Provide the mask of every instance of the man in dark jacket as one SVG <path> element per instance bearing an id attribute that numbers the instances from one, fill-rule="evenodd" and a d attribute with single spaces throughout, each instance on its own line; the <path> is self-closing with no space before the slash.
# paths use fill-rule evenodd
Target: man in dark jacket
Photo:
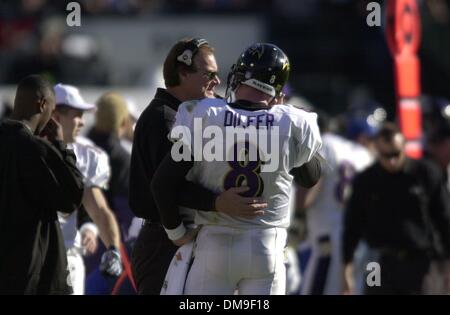
<path id="1" fill-rule="evenodd" d="M 0 186 L 0 246 L 2 253 L 0 257 L 0 294 L 70 294 L 72 289 L 68 280 L 66 253 L 56 211 L 70 213 L 77 209 L 81 204 L 83 189 L 82 176 L 76 167 L 74 154 L 62 143 L 62 132 L 60 126 L 50 118 L 55 106 L 55 98 L 52 86 L 39 76 L 29 76 L 21 81 L 17 89 L 12 120 L 6 120 L 0 124 L 0 175 L 2 179 Z M 40 135 L 48 140 L 35 136 Z"/>
<path id="2" fill-rule="evenodd" d="M 343 242 L 343 254 L 346 267 L 346 282 L 348 289 L 352 291 L 352 259 L 358 241 L 363 238 L 369 246 L 370 260 L 379 264 L 379 275 L 367 282 L 365 294 L 418 294 L 422 293 L 424 279 L 429 269 L 431 261 L 438 257 L 445 261 L 446 266 L 450 267 L 450 219 L 447 215 L 449 210 L 450 201 L 444 187 L 439 170 L 432 164 L 424 160 L 413 160 L 405 157 L 405 140 L 398 128 L 394 124 L 386 123 L 375 138 L 379 161 L 358 175 L 353 182 L 353 192 L 346 208 Z"/>

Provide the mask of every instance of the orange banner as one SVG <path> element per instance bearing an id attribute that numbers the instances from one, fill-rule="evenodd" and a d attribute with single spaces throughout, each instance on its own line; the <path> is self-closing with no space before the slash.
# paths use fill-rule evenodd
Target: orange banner
<path id="1" fill-rule="evenodd" d="M 420 61 L 417 54 L 420 45 L 421 35 L 421 30 L 420 15 L 416 0 L 389 0 L 387 7 L 387 41 L 391 54 L 394 59 L 394 65 L 395 87 L 397 103 L 397 117 L 401 130 L 405 137 L 407 142 L 406 148 L 407 154 L 411 157 L 418 158 L 422 156 L 422 148 L 421 141 L 422 133 L 421 108 L 419 98 L 421 93 L 420 76 Z"/>

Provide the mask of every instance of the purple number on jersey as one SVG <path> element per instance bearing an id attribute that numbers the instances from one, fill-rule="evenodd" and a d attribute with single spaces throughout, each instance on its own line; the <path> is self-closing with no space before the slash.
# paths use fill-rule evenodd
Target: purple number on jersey
<path id="1" fill-rule="evenodd" d="M 335 188 L 335 196 L 338 202 L 344 203 L 348 197 L 351 184 L 354 176 L 356 172 L 356 170 L 354 166 L 351 162 L 347 161 L 343 161 L 343 162 L 339 164 L 338 171 L 338 176 L 339 180 Z"/>
<path id="2" fill-rule="evenodd" d="M 252 197 L 261 196 L 264 189 L 264 184 L 260 174 L 261 161 L 259 156 L 259 152 L 258 148 L 254 146 L 251 148 L 249 143 L 247 140 L 242 147 L 235 143 L 233 160 L 228 162 L 231 169 L 226 175 L 224 181 L 224 189 L 226 190 L 233 187 L 241 187 L 246 181 L 246 184 L 250 189 L 241 195 L 245 197 Z M 249 161 L 250 149 L 255 150 L 251 152 L 257 152 L 257 157 L 256 161 Z M 241 154 L 244 149 L 245 160 L 239 160 L 238 158 Z M 239 147 L 241 147 L 241 152 L 237 152 Z"/>

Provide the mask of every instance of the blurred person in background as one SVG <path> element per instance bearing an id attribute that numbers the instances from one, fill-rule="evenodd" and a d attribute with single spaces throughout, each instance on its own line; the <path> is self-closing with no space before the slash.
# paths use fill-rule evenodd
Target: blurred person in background
<path id="1" fill-rule="evenodd" d="M 69 216 L 58 216 L 61 226 L 67 251 L 69 269 L 75 295 L 84 295 L 85 268 L 82 256 L 83 251 L 92 255 L 96 250 L 96 238 L 98 233 L 108 250 L 102 256 L 100 270 L 109 275 L 119 276 L 122 271 L 122 264 L 119 250 L 120 246 L 120 234 L 118 224 L 102 191 L 107 189 L 110 176 L 109 160 L 107 154 L 96 146 L 83 144 L 76 140 L 84 123 L 83 116 L 85 112 L 94 109 L 96 105 L 86 103 L 77 88 L 70 85 L 58 84 L 54 87 L 56 98 L 56 107 L 53 116 L 62 126 L 65 143 L 73 150 L 77 158 L 77 166 L 84 176 L 85 189 L 83 195 L 83 206 L 96 225 L 85 223 L 77 230 L 77 213 L 73 213 Z"/>
<path id="2" fill-rule="evenodd" d="M 307 295 L 311 294 L 316 295 L 326 294 L 331 295 L 341 294 L 343 288 L 342 275 L 344 267 L 342 263 L 342 234 L 344 207 L 350 193 L 351 184 L 354 176 L 366 168 L 373 162 L 373 158 L 369 150 L 362 145 L 344 138 L 329 131 L 330 119 L 326 113 L 319 111 L 319 126 L 322 135 L 323 145 L 320 151 L 327 164 L 322 167 L 323 175 L 317 184 L 311 189 L 300 188 L 298 195 L 298 200 L 300 207 L 306 209 L 307 240 L 299 246 L 299 254 L 303 270 L 300 294 Z M 360 138 L 361 130 L 354 130 L 353 135 Z"/>
<path id="3" fill-rule="evenodd" d="M 96 103 L 97 109 L 95 115 L 94 127 L 87 133 L 87 137 L 108 154 L 111 167 L 111 177 L 108 188 L 105 194 L 110 205 L 118 221 L 122 243 L 121 249 L 122 257 L 126 273 L 122 275 L 119 279 L 107 279 L 100 274 L 96 267 L 87 279 L 87 294 L 115 294 L 119 293 L 134 294 L 133 283 L 128 256 L 132 249 L 133 243 L 130 239 L 129 232 L 134 216 L 130 209 L 128 204 L 129 188 L 130 154 L 122 147 L 121 140 L 129 129 L 130 121 L 130 116 L 125 98 L 117 92 L 106 92 L 97 99 Z M 92 264 L 99 260 L 96 257 L 89 258 L 90 264 Z M 101 245 L 98 252 L 100 253 L 105 250 Z M 121 279 L 127 280 L 124 283 Z"/>
<path id="4" fill-rule="evenodd" d="M 95 115 L 95 122 L 93 127 L 87 134 L 88 138 L 101 148 L 108 154 L 111 167 L 111 179 L 106 194 L 108 201 L 116 216 L 119 224 L 122 237 L 125 242 L 128 240 L 128 231 L 133 215 L 129 208 L 128 202 L 129 188 L 130 154 L 125 150 L 121 144 L 121 140 L 130 129 L 130 116 L 126 101 L 121 95 L 115 92 L 107 92 L 100 97 L 96 102 L 97 108 Z"/>
<path id="5" fill-rule="evenodd" d="M 376 150 L 374 142 L 374 137 L 381 125 L 387 119 L 387 112 L 382 105 L 375 101 L 367 91 L 363 88 L 355 88 L 349 99 L 350 104 L 344 116 L 344 136 L 349 139 L 363 146 L 370 151 L 370 153 L 374 155 L 376 154 Z"/>
<path id="6" fill-rule="evenodd" d="M 450 171 L 450 103 L 449 98 L 426 96 L 422 98 L 423 118 L 423 129 L 426 133 L 425 152 L 426 156 L 440 167 L 443 173 L 443 179 L 450 192 L 450 181 L 449 179 Z"/>
<path id="7" fill-rule="evenodd" d="M 136 105 L 132 100 L 128 99 L 126 99 L 127 107 L 129 114 L 129 118 L 127 122 L 126 131 L 125 131 L 123 136 L 120 140 L 123 147 L 127 152 L 131 155 L 134 136 L 134 130 L 140 113 L 138 111 L 136 107 Z"/>
<path id="8" fill-rule="evenodd" d="M 55 82 L 66 81 L 73 84 L 94 85 L 106 85 L 110 83 L 110 72 L 102 56 L 101 46 L 96 37 L 88 34 L 66 34 L 67 26 L 65 19 L 58 15 L 46 18 L 36 25 L 37 30 L 34 41 L 30 40 L 29 47 L 25 49 L 17 49 L 6 68 L 5 82 L 10 83 L 14 82 L 19 78 L 28 73 L 38 73 Z"/>
<path id="9" fill-rule="evenodd" d="M 345 291 L 351 294 L 354 288 L 353 269 L 352 261 L 355 249 L 360 239 L 365 240 L 369 247 L 370 261 L 379 263 L 380 268 L 379 283 L 366 283 L 365 294 L 423 294 L 424 279 L 429 270 L 431 261 L 437 257 L 444 257 L 446 268 L 446 278 L 450 274 L 450 219 L 448 215 L 450 200 L 442 182 L 440 171 L 436 166 L 424 160 L 412 160 L 405 155 L 405 140 L 398 127 L 391 123 L 385 123 L 376 136 L 375 143 L 378 155 L 378 159 L 376 163 L 358 175 L 353 182 L 351 196 L 346 207 L 343 238 L 343 257 L 345 265 Z"/>
<path id="10" fill-rule="evenodd" d="M 428 157 L 435 163 L 439 166 L 443 174 L 443 179 L 444 183 L 449 191 L 450 192 L 450 139 L 450 125 L 445 124 L 434 128 L 430 133 L 427 140 L 426 149 L 428 153 Z"/>
<path id="11" fill-rule="evenodd" d="M 140 114 L 137 108 L 135 103 L 130 99 L 126 99 L 129 115 L 129 119 L 126 125 L 126 130 L 123 136 L 120 140 L 122 147 L 131 155 L 132 151 L 132 147 L 133 143 L 135 126 Z M 141 228 L 143 224 L 143 219 L 134 216 L 132 219 L 128 229 L 128 240 L 134 242 L 139 234 Z"/>
<path id="12" fill-rule="evenodd" d="M 0 70 L 0 82 L 5 82 L 6 79 L 12 79 L 8 74 L 9 67 L 17 60 L 18 61 L 31 51 L 35 50 L 35 33 L 44 18 L 55 12 L 55 9 L 50 1 L 46 0 L 22 0 L 18 1 L 4 1 L 0 2 Z M 18 81 L 12 81 L 12 80 L 7 83 L 14 84 Z M 29 72 L 21 74 L 25 75 L 34 72 Z M 22 77 L 16 76 L 17 80 Z"/>
<path id="13" fill-rule="evenodd" d="M 448 192 L 450 195 L 450 126 L 446 123 L 435 126 L 429 133 L 427 137 L 426 148 L 426 158 L 440 168 L 442 175 L 442 181 Z M 447 284 L 445 283 L 446 269 L 447 267 L 445 257 L 436 256 L 433 260 L 431 264 L 430 270 L 426 277 L 424 292 L 430 294 L 443 294 L 447 293 L 447 285 L 450 288 L 450 282 Z M 450 213 L 446 213 L 448 217 L 450 217 Z"/>
<path id="14" fill-rule="evenodd" d="M 61 77 L 63 81 L 69 81 L 73 84 L 82 85 L 106 85 L 111 84 L 111 79 L 110 66 L 108 66 L 103 57 L 100 42 L 95 36 L 88 34 L 66 34 L 61 40 Z"/>
<path id="15" fill-rule="evenodd" d="M 7 83 L 17 82 L 18 79 L 30 73 L 37 73 L 45 77 L 49 80 L 53 82 L 61 80 L 63 68 L 61 46 L 63 31 L 66 26 L 64 18 L 54 17 L 43 21 L 39 26 L 37 37 L 36 49 L 27 50 L 25 53 L 18 53 L 11 65 L 5 79 Z"/>
<path id="16" fill-rule="evenodd" d="M 372 158 L 376 158 L 377 152 L 375 145 L 374 137 L 379 130 L 382 124 L 386 120 L 387 112 L 383 107 L 371 98 L 366 89 L 362 88 L 355 88 L 350 97 L 349 113 L 344 114 L 344 120 L 343 133 L 346 138 L 358 144 L 367 149 Z M 368 246 L 364 240 L 360 240 L 356 248 L 353 261 L 353 270 L 355 287 L 352 293 L 360 295 L 364 293 L 367 271 L 366 267 L 369 260 Z"/>

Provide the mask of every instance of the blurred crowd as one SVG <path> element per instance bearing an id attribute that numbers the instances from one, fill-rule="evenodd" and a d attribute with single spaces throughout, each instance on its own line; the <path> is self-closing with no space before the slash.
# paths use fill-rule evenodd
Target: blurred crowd
<path id="1" fill-rule="evenodd" d="M 299 91 L 321 107 L 336 113 L 344 110 L 352 93 L 361 86 L 369 90 L 377 101 L 387 106 L 388 116 L 393 118 L 395 98 L 393 88 L 392 60 L 386 46 L 384 20 L 381 27 L 371 28 L 366 25 L 367 3 L 371 1 L 341 0 L 299 1 L 283 0 L 246 1 L 202 0 L 151 1 L 141 0 L 90 0 L 79 1 L 83 18 L 94 18 L 107 16 L 117 19 L 117 24 L 131 16 L 151 19 L 152 16 L 206 16 L 212 14 L 235 17 L 250 15 L 257 16 L 264 21 L 267 41 L 276 43 L 291 56 L 293 68 L 291 79 L 293 89 Z M 102 85 L 117 84 L 118 70 L 105 59 L 104 47 L 96 34 L 85 33 L 69 34 L 65 22 L 67 1 L 43 0 L 27 0 L 15 1 L 9 0 L 0 2 L 0 84 L 14 84 L 27 73 L 40 73 L 53 82 L 67 82 L 80 85 Z M 422 44 L 420 50 L 422 66 L 422 84 L 424 94 L 450 98 L 450 94 L 447 83 L 450 79 L 450 55 L 443 52 L 450 50 L 450 0 L 420 0 L 422 31 Z M 133 86 L 140 83 L 138 74 L 125 76 L 126 81 L 118 83 Z"/>

